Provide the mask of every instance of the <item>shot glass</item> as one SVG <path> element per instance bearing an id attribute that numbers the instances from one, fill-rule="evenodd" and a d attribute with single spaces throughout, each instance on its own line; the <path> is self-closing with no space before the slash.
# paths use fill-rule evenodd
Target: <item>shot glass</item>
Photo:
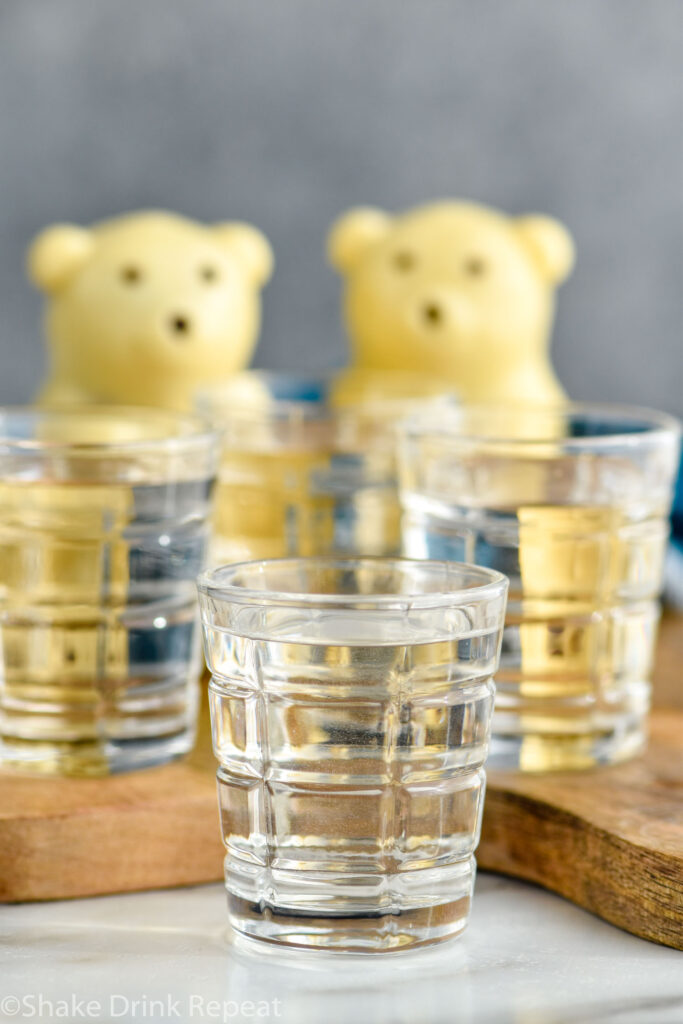
<path id="1" fill-rule="evenodd" d="M 253 371 L 237 375 L 230 382 L 198 396 L 197 409 L 212 419 L 224 438 L 217 493 L 212 560 L 216 564 L 250 559 L 325 554 L 398 555 L 400 547 L 400 515 L 395 466 L 395 425 L 399 419 L 435 402 L 445 403 L 441 381 L 398 373 L 314 376 Z"/>
<path id="2" fill-rule="evenodd" d="M 652 665 L 670 505 L 679 447 L 679 423 L 664 414 L 614 406 L 575 404 L 556 410 L 470 408 L 455 411 L 438 423 L 422 417 L 402 426 L 400 448 L 404 552 L 411 557 L 464 559 L 501 570 L 510 578 L 510 593 L 492 731 L 490 767 L 527 770 L 578 769 L 627 759 L 641 750 L 645 742 Z"/>
<path id="3" fill-rule="evenodd" d="M 196 574 L 202 568 L 209 528 L 209 500 L 217 464 L 218 440 L 201 419 L 153 410 L 101 408 L 51 412 L 28 409 L 0 409 L 0 768 L 42 773 L 96 775 L 158 764 L 185 753 L 192 746 L 202 654 L 195 591 Z"/>
<path id="4" fill-rule="evenodd" d="M 251 562 L 217 569 L 200 577 L 199 590 L 206 658 L 211 671 L 210 702 L 222 832 L 226 848 L 225 875 L 231 926 L 241 935 L 291 947 L 376 952 L 404 949 L 448 939 L 465 928 L 471 901 L 485 784 L 484 770 L 508 581 L 497 572 L 466 565 L 387 558 L 314 558 Z"/>

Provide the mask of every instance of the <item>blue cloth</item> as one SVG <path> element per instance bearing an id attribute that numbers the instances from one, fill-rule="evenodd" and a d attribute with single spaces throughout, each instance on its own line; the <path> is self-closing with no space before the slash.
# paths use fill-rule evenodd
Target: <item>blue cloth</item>
<path id="1" fill-rule="evenodd" d="M 683 550 L 683 454 L 682 456 L 675 491 L 672 515 L 672 539 L 675 544 Z"/>

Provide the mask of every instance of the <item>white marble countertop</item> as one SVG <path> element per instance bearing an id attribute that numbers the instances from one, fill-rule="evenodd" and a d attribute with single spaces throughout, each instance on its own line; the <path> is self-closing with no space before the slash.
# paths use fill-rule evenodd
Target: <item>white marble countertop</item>
<path id="1" fill-rule="evenodd" d="M 683 1024 L 683 955 L 628 935 L 542 890 L 493 875 L 479 875 L 470 927 L 459 940 L 419 952 L 376 957 L 352 957 L 273 952 L 233 945 L 227 928 L 223 894 L 220 885 L 59 903 L 0 907 L 0 1022 L 32 1020 L 175 1021 L 184 1022 L 278 1020 L 288 1024 L 607 1024 Z"/>

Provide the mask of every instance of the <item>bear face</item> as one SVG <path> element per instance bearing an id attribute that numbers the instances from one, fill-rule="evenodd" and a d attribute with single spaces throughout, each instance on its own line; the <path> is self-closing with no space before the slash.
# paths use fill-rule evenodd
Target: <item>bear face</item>
<path id="1" fill-rule="evenodd" d="M 260 289 L 272 271 L 272 255 L 267 239 L 254 227 L 239 222 L 207 226 L 164 212 L 141 212 L 102 223 L 90 229 L 65 224 L 49 228 L 36 238 L 29 253 L 29 273 L 35 283 L 47 293 L 46 324 L 52 359 L 52 375 L 41 396 L 44 404 L 79 401 L 112 402 L 168 406 L 181 409 L 191 407 L 193 393 L 205 382 L 220 380 L 247 366 L 255 346 L 260 323 Z"/>
<path id="2" fill-rule="evenodd" d="M 473 203 L 449 201 L 427 205 L 394 218 L 376 209 L 358 209 L 345 214 L 332 228 L 328 244 L 330 260 L 345 278 L 345 315 L 352 346 L 353 364 L 362 370 L 394 369 L 438 375 L 453 386 L 464 401 L 509 400 L 551 402 L 563 394 L 550 365 L 548 351 L 554 308 L 554 288 L 569 272 L 573 259 L 573 244 L 562 224 L 541 215 L 515 219 Z"/>

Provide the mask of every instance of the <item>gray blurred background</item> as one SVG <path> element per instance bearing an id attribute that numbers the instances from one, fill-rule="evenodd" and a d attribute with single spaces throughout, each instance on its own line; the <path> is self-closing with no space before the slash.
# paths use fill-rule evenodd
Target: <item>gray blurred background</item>
<path id="1" fill-rule="evenodd" d="M 278 266 L 266 293 L 263 335 L 256 359 L 259 366 L 323 368 L 344 363 L 347 348 L 339 319 L 339 283 L 322 258 L 326 229 L 336 214 L 353 203 L 373 203 L 397 210 L 432 197 L 458 196 L 477 199 L 516 213 L 534 210 L 555 214 L 573 230 L 579 255 L 576 272 L 561 292 L 553 355 L 561 377 L 574 397 L 616 399 L 683 411 L 683 1 L 674 0 L 273 0 L 4 0 L 0 6 L 0 307 L 2 311 L 0 401 L 21 401 L 31 396 L 43 367 L 39 297 L 25 284 L 23 253 L 34 232 L 56 219 L 86 223 L 136 207 L 167 207 L 200 219 L 243 218 L 260 225 L 274 244 Z"/>

